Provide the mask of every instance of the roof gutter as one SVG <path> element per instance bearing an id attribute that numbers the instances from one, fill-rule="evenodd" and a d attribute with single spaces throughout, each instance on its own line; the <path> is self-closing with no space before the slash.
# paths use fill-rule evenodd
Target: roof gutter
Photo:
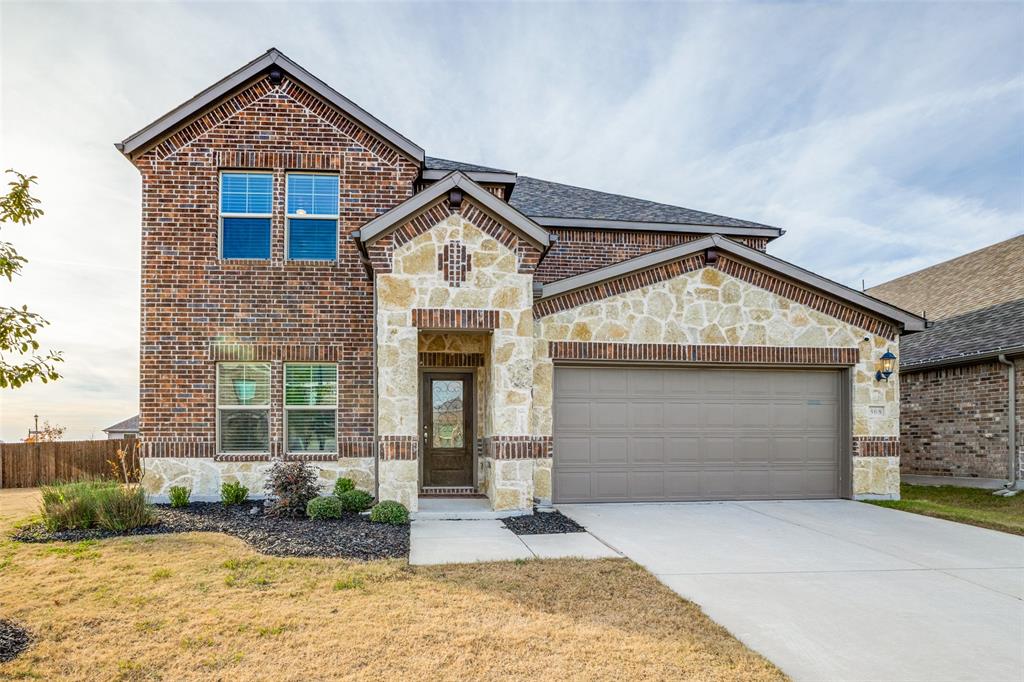
<path id="1" fill-rule="evenodd" d="M 736 236 L 777 238 L 786 232 L 782 229 L 768 226 L 753 227 L 683 223 L 602 219 L 569 218 L 545 216 L 530 216 L 536 223 L 545 227 L 577 228 L 598 229 L 673 232 L 700 234 L 718 234 Z"/>
<path id="2" fill-rule="evenodd" d="M 1008 458 L 1009 474 L 1006 488 L 1011 490 L 1016 488 L 1018 470 L 1016 437 L 1017 433 L 1016 422 L 1016 370 L 1015 363 L 1007 359 L 1006 354 L 1000 354 L 997 359 L 999 363 L 1008 366 L 1008 412 L 1009 416 L 1008 431 L 1008 445 L 1009 453 Z"/>
<path id="3" fill-rule="evenodd" d="M 1001 356 L 1015 356 L 1024 354 L 1024 345 L 1014 347 L 992 350 L 970 355 L 962 355 L 925 361 L 908 365 L 900 365 L 900 371 L 904 373 L 921 371 L 957 365 L 977 363 L 987 361 L 996 360 Z"/>

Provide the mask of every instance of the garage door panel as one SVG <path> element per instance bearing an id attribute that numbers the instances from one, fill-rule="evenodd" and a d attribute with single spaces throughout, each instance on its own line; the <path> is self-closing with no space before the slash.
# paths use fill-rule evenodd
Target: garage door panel
<path id="1" fill-rule="evenodd" d="M 837 496 L 840 442 L 840 374 L 834 371 L 561 367 L 556 368 L 554 484 L 556 501 L 622 501 L 827 498 Z"/>

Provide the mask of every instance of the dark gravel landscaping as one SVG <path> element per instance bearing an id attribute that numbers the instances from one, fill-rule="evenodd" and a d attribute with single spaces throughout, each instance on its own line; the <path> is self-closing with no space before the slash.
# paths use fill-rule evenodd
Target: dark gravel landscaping
<path id="1" fill-rule="evenodd" d="M 136 529 L 121 534 L 97 529 L 64 531 L 49 533 L 40 523 L 24 527 L 12 536 L 15 541 L 29 542 L 75 541 L 139 535 L 185 532 L 221 532 L 240 538 L 260 553 L 276 556 L 315 557 L 337 557 L 365 560 L 408 557 L 409 548 L 409 526 L 374 523 L 359 514 L 347 513 L 341 519 L 321 520 L 276 517 L 265 514 L 262 501 L 249 501 L 239 505 L 227 506 L 213 502 L 194 502 L 183 508 L 172 508 L 167 505 L 153 505 L 159 522 L 155 525 Z"/>
<path id="2" fill-rule="evenodd" d="M 4 663 L 12 660 L 25 650 L 31 642 L 31 637 L 27 631 L 11 621 L 0 619 L 0 663 Z"/>
<path id="3" fill-rule="evenodd" d="M 515 534 L 522 535 L 551 534 L 585 532 L 585 528 L 575 522 L 558 511 L 546 512 L 540 512 L 535 510 L 534 514 L 503 519 L 504 525 Z"/>

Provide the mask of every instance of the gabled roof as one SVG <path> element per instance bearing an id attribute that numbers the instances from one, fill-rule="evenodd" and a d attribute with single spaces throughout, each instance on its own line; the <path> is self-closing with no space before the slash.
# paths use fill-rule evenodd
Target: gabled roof
<path id="1" fill-rule="evenodd" d="M 1024 234 L 1012 238 L 867 289 L 870 295 L 932 319 L 942 319 L 1024 297 Z"/>
<path id="2" fill-rule="evenodd" d="M 139 415 L 133 416 L 106 428 L 102 430 L 106 433 L 114 432 L 119 433 L 127 433 L 138 432 L 139 428 Z"/>
<path id="3" fill-rule="evenodd" d="M 432 204 L 451 190 L 457 188 L 489 211 L 506 222 L 519 234 L 536 245 L 545 248 L 550 242 L 548 232 L 505 202 L 496 197 L 460 171 L 454 171 L 396 207 L 365 224 L 358 232 L 360 240 L 365 244 L 373 242 Z"/>
<path id="4" fill-rule="evenodd" d="M 1011 354 L 1024 354 L 1024 298 L 973 311 L 935 322 L 925 331 L 905 337 L 901 341 L 900 363 L 901 369 L 922 369 L 929 366 L 969 363 L 1004 353 Z"/>
<path id="5" fill-rule="evenodd" d="M 271 48 L 265 53 L 203 91 L 115 146 L 128 157 L 145 148 L 236 89 L 262 73 L 277 69 L 285 73 L 335 106 L 357 122 L 415 160 L 424 161 L 424 150 L 407 138 L 385 124 L 296 63 L 275 48 Z"/>
<path id="6" fill-rule="evenodd" d="M 546 284 L 542 288 L 540 300 L 562 295 L 607 281 L 652 268 L 709 249 L 731 254 L 760 267 L 784 276 L 901 325 L 905 331 L 916 331 L 924 329 L 924 320 L 917 316 L 762 252 L 717 235 L 711 235 L 680 245 L 664 249 L 572 277 Z"/>
<path id="7" fill-rule="evenodd" d="M 778 228 L 762 224 L 632 197 L 614 194 L 519 175 L 509 203 L 525 214 L 534 218 L 538 224 L 549 226 L 612 227 L 628 229 L 623 223 L 654 224 L 683 228 L 687 231 L 709 231 L 689 228 L 750 228 L 742 233 L 751 234 L 754 229 L 759 235 L 777 237 L 783 232 Z"/>
<path id="8" fill-rule="evenodd" d="M 424 160 L 424 169 L 429 170 L 455 171 L 511 174 L 515 175 L 515 171 L 500 169 L 457 161 L 427 156 Z"/>

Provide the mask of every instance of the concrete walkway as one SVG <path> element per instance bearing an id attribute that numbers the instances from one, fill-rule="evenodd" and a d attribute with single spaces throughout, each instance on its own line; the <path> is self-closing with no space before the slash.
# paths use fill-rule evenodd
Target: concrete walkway
<path id="1" fill-rule="evenodd" d="M 618 554 L 588 533 L 517 535 L 508 530 L 499 520 L 414 520 L 411 525 L 410 564 L 417 565 L 466 563 L 492 561 L 507 561 L 538 558 L 619 558 Z"/>
<path id="2" fill-rule="evenodd" d="M 752 648 L 768 657 L 796 680 L 928 680 L 1023 680 L 1024 672 L 1024 538 L 851 501 L 817 501 L 728 503 L 559 505 L 559 509 L 603 541 L 640 564 L 681 595 L 701 605 L 708 614 Z"/>

